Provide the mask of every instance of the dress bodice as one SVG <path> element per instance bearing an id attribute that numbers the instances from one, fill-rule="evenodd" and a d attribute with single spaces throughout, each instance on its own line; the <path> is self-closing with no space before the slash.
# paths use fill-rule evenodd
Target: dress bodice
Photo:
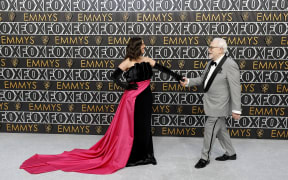
<path id="1" fill-rule="evenodd" d="M 152 73 L 152 68 L 149 62 L 142 62 L 140 63 L 136 63 L 124 73 L 124 78 L 125 76 L 126 80 L 128 83 L 133 82 L 138 82 L 150 79 L 152 77 L 153 71 Z"/>

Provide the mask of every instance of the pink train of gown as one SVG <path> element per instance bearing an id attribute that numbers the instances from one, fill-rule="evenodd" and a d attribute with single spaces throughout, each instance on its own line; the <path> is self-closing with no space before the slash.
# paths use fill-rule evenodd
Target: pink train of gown
<path id="1" fill-rule="evenodd" d="M 55 155 L 40 155 L 36 154 L 24 162 L 19 169 L 23 169 L 32 174 L 36 174 L 59 170 L 67 172 L 76 172 L 92 174 L 110 174 L 126 166 L 133 145 L 134 131 L 134 110 L 136 97 L 149 86 L 151 80 L 144 80 L 146 81 L 137 82 L 138 88 L 137 90 L 125 91 L 118 106 L 117 110 L 111 123 L 106 133 L 95 145 L 88 149 L 75 149 L 71 151 L 66 151 L 61 154 Z"/>

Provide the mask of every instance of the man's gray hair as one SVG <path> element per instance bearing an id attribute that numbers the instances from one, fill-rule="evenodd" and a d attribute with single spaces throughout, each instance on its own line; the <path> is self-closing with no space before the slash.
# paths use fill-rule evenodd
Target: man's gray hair
<path id="1" fill-rule="evenodd" d="M 217 41 L 219 47 L 222 48 L 223 48 L 225 54 L 228 50 L 227 49 L 227 44 L 225 39 L 218 37 L 217 37 L 213 39 L 214 42 L 214 40 Z"/>

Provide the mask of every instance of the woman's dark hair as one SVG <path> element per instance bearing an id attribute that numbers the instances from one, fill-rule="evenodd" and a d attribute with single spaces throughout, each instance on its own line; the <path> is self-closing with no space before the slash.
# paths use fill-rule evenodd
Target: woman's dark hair
<path id="1" fill-rule="evenodd" d="M 129 41 L 126 48 L 126 54 L 125 59 L 129 58 L 131 60 L 136 59 L 143 54 L 141 52 L 141 47 L 143 39 L 140 37 L 132 37 Z"/>

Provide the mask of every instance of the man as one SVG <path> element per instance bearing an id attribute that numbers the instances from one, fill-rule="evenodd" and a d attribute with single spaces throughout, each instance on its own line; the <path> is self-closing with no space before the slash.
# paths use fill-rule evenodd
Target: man
<path id="1" fill-rule="evenodd" d="M 226 56 L 227 48 L 227 44 L 225 40 L 221 38 L 214 38 L 208 49 L 209 57 L 213 61 L 209 61 L 201 77 L 187 79 L 186 77 L 184 82 L 180 85 L 188 87 L 198 85 L 203 85 L 204 91 L 205 92 L 203 102 L 205 114 L 209 117 L 205 123 L 203 149 L 202 147 L 201 159 L 196 163 L 195 168 L 204 168 L 210 161 L 211 150 L 217 136 L 222 147 L 226 152 L 221 156 L 215 159 L 219 161 L 236 160 L 236 152 L 232 145 L 229 133 L 228 133 L 225 122 L 225 117 L 232 114 L 232 118 L 239 120 L 241 112 L 241 97 L 240 74 L 238 64 L 231 58 Z"/>

